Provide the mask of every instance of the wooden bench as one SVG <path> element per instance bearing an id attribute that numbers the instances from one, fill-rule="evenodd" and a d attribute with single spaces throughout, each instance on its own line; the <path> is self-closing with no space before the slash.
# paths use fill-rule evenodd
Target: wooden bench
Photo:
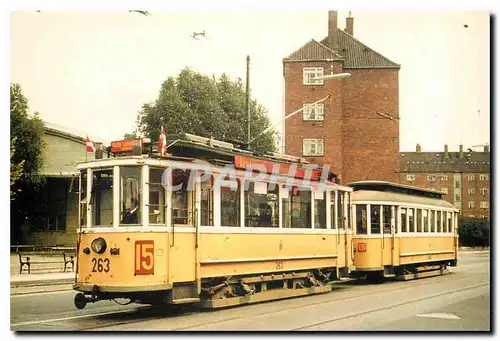
<path id="1" fill-rule="evenodd" d="M 29 275 L 31 270 L 31 265 L 36 264 L 58 264 L 62 265 L 62 261 L 64 265 L 64 273 L 70 263 L 72 271 L 74 271 L 74 256 L 72 255 L 67 256 L 66 252 L 62 252 L 63 260 L 47 261 L 31 261 L 31 258 L 24 253 L 24 255 L 20 252 L 18 252 L 20 264 L 20 275 L 22 272 L 24 265 L 27 265 Z M 46 253 L 46 255 L 54 255 L 54 253 Z M 37 255 L 44 255 L 41 253 L 37 253 Z M 59 255 L 62 253 L 55 253 Z"/>

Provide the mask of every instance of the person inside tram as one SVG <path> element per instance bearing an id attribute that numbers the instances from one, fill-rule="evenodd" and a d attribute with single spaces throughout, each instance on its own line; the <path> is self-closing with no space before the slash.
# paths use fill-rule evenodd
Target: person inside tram
<path id="1" fill-rule="evenodd" d="M 270 227 L 272 223 L 272 209 L 270 205 L 261 202 L 260 207 L 260 212 L 258 226 Z"/>
<path id="2" fill-rule="evenodd" d="M 123 224 L 138 224 L 138 210 L 139 204 L 137 198 L 133 198 L 129 200 L 127 200 L 126 210 L 125 210 L 123 218 L 121 222 Z"/>

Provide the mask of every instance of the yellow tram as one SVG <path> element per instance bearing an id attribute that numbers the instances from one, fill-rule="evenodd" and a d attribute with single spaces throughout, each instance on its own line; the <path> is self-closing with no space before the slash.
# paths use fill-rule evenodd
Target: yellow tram
<path id="1" fill-rule="evenodd" d="M 395 277 L 399 279 L 409 279 L 432 276 L 447 273 L 447 266 L 457 266 L 458 238 L 458 209 L 448 202 L 442 199 L 442 193 L 435 191 L 381 181 L 361 181 L 348 185 L 354 189 L 352 196 L 352 203 L 353 227 L 355 231 L 353 238 L 353 247 L 355 271 L 351 272 L 352 277 L 367 276 L 370 280 L 378 281 L 385 277 Z"/>
<path id="2" fill-rule="evenodd" d="M 115 141 L 110 148 L 115 157 L 101 158 L 80 164 L 80 223 L 77 252 L 77 271 L 74 289 L 80 292 L 75 296 L 75 306 L 81 310 L 88 303 L 106 299 L 126 298 L 139 303 L 163 305 L 197 302 L 206 307 L 218 307 L 331 291 L 331 283 L 349 275 L 353 268 L 350 204 L 352 188 L 336 184 L 331 173 L 324 175 L 317 169 L 311 169 L 298 158 L 275 154 L 260 156 L 236 148 L 229 143 L 184 134 L 171 145 L 167 156 L 159 156 L 141 140 Z"/>

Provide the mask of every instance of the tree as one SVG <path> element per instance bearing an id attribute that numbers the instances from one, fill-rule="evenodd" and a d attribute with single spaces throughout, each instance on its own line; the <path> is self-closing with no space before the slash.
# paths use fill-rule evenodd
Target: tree
<path id="1" fill-rule="evenodd" d="M 43 122 L 39 117 L 38 113 L 31 115 L 28 114 L 28 102 L 26 98 L 23 94 L 20 85 L 10 83 L 10 119 L 11 141 L 11 234 L 14 241 L 18 233 L 18 229 L 25 221 L 26 217 L 31 216 L 37 209 L 38 202 L 37 197 L 40 187 L 43 184 L 44 180 L 40 173 L 43 162 L 43 150 L 44 146 L 43 141 L 44 127 Z"/>
<path id="2" fill-rule="evenodd" d="M 460 245 L 465 246 L 489 246 L 490 240 L 490 224 L 489 220 L 485 219 L 469 218 L 463 217 L 459 217 L 459 229 L 458 229 Z"/>
<path id="3" fill-rule="evenodd" d="M 247 114 L 245 108 L 245 91 L 241 79 L 232 82 L 224 73 L 219 79 L 211 78 L 186 68 L 176 78 L 170 77 L 164 81 L 160 89 L 158 98 L 152 103 L 147 103 L 143 105 L 137 116 L 137 131 L 144 135 L 149 136 L 154 141 L 158 139 L 161 125 L 166 127 L 168 133 L 189 133 L 221 140 L 232 140 L 247 141 Z M 252 138 L 256 136 L 271 125 L 266 109 L 252 99 L 249 104 L 251 117 L 251 126 Z M 268 133 L 264 134 L 250 145 L 251 149 L 259 152 L 276 151 L 276 132 L 271 129 Z"/>

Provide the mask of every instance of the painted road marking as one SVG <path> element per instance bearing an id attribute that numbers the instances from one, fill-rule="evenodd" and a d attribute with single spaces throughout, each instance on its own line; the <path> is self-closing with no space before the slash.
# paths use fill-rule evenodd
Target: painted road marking
<path id="1" fill-rule="evenodd" d="M 70 320 L 83 318 L 90 317 L 101 316 L 113 314 L 123 313 L 136 311 L 136 309 L 126 309 L 128 310 L 124 310 L 109 312 L 94 314 L 82 315 L 70 317 L 61 318 L 45 320 L 32 321 L 13 324 L 11 324 L 11 327 L 26 325 L 35 324 L 48 323 L 53 322 Z"/>
<path id="2" fill-rule="evenodd" d="M 453 314 L 441 313 L 431 313 L 429 314 L 420 314 L 416 316 L 419 317 L 428 317 L 433 318 L 450 319 L 459 319 L 461 318 Z"/>
<path id="3" fill-rule="evenodd" d="M 65 293 L 72 292 L 76 292 L 72 289 L 62 289 L 64 290 L 51 291 L 43 292 L 23 293 L 11 293 L 11 298 L 28 297 L 41 295 L 54 294 Z"/>

